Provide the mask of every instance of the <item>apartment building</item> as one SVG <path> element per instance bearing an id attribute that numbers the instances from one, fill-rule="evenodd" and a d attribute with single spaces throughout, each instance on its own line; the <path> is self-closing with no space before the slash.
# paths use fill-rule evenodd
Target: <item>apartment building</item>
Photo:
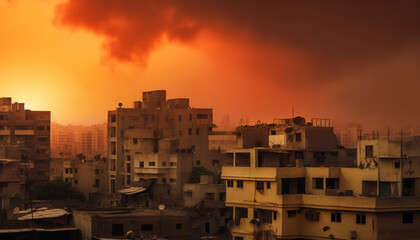
<path id="1" fill-rule="evenodd" d="M 32 186 L 41 181 L 49 181 L 50 149 L 50 111 L 32 111 L 24 108 L 24 103 L 12 102 L 11 98 L 4 97 L 0 99 L 0 143 L 16 145 L 16 144 L 25 146 L 27 150 L 24 154 L 27 162 L 34 166 L 29 172 L 29 181 Z"/>
<path id="2" fill-rule="evenodd" d="M 349 168 L 345 167 L 287 167 L 288 151 L 261 148 L 239 149 L 230 151 L 231 160 L 231 166 L 223 166 L 222 177 L 226 182 L 226 206 L 232 207 L 233 215 L 233 220 L 229 225 L 234 240 L 249 239 L 418 239 L 420 231 L 420 158 L 416 157 L 403 159 L 401 165 L 389 164 L 379 161 L 377 165 L 368 168 L 360 167 Z"/>
<path id="3" fill-rule="evenodd" d="M 227 221 L 231 218 L 231 213 L 224 203 L 226 199 L 226 187 L 224 183 L 218 183 L 216 175 L 200 175 L 200 183 L 188 183 L 183 186 L 184 203 L 184 207 L 193 210 L 193 219 L 192 228 L 195 235 L 211 237 L 219 239 L 229 239 L 229 235 L 226 226 Z"/>
<path id="4" fill-rule="evenodd" d="M 278 119 L 274 119 L 273 127 L 270 129 L 269 142 L 269 146 L 274 149 L 278 149 L 289 152 L 290 166 L 335 166 L 350 167 L 355 165 L 356 159 L 356 149 L 346 149 L 339 146 L 336 135 L 335 135 L 329 119 L 323 119 L 313 118 L 310 122 L 306 122 L 305 118 L 301 117 L 294 117 L 296 118 Z"/>
<path id="5" fill-rule="evenodd" d="M 153 180 L 158 185 L 169 187 L 168 189 L 161 188 L 168 195 L 176 193 L 182 195 L 182 185 L 187 182 L 192 166 L 198 162 L 204 166 L 210 164 L 208 158 L 208 135 L 214 127 L 213 123 L 212 108 L 194 108 L 190 106 L 188 98 L 166 99 L 166 90 L 156 90 L 158 91 L 143 92 L 142 101 L 135 101 L 133 108 L 126 108 L 120 104 L 119 108 L 108 112 L 108 147 L 109 169 L 109 191 L 113 193 L 128 186 L 133 182 Z"/>
<path id="6" fill-rule="evenodd" d="M 108 175 L 107 164 L 106 160 L 102 159 L 92 160 L 88 161 L 77 159 L 69 159 L 57 158 L 51 160 L 51 176 L 50 174 L 51 180 L 55 180 L 60 179 L 66 182 L 71 183 L 74 188 L 80 191 L 85 195 L 88 200 L 89 194 L 100 193 L 106 193 L 108 190 Z"/>
<path id="7" fill-rule="evenodd" d="M 89 126 L 67 125 L 62 125 L 55 123 L 51 123 L 51 158 L 74 158 L 78 154 L 82 153 L 85 157 L 86 160 L 92 160 L 96 155 L 100 154 L 105 157 L 107 153 L 106 149 L 107 145 L 107 124 L 96 124 Z"/>

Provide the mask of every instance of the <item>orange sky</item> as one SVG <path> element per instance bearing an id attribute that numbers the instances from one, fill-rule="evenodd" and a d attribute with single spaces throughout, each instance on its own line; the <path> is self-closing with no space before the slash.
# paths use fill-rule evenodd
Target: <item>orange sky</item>
<path id="1" fill-rule="evenodd" d="M 335 48 L 319 39 L 300 36 L 291 30 L 285 35 L 271 34 L 271 28 L 258 27 L 259 17 L 255 16 L 255 29 L 250 27 L 254 22 L 238 21 L 243 15 L 225 14 L 217 5 L 220 15 L 214 18 L 185 7 L 180 0 L 177 6 L 160 7 L 149 4 L 149 9 L 138 16 L 129 12 L 117 3 L 94 6 L 102 1 L 86 1 L 30 0 L 14 1 L 0 0 L 0 96 L 12 97 L 14 101 L 25 102 L 27 107 L 33 110 L 51 110 L 53 121 L 65 124 L 92 124 L 106 121 L 107 110 L 115 109 L 119 101 L 131 107 L 131 102 L 139 99 L 142 91 L 166 89 L 168 97 L 189 97 L 193 107 L 213 107 L 217 123 L 227 114 L 235 125 L 241 117 L 253 124 L 258 120 L 271 121 L 273 117 L 290 117 L 293 106 L 296 114 L 312 117 L 327 117 L 337 121 L 354 121 L 385 124 L 412 123 L 420 120 L 420 114 L 416 107 L 419 71 L 419 50 L 418 45 L 405 43 L 395 51 L 382 56 L 374 54 L 370 57 L 355 55 L 353 50 L 339 54 Z M 61 2 L 69 2 L 61 10 L 56 13 L 56 6 Z M 306 23 L 294 22 L 306 30 Z M 317 24 L 325 24 L 322 19 Z M 103 22 L 104 16 L 110 18 Z M 165 20 L 160 23 L 156 18 Z"/>

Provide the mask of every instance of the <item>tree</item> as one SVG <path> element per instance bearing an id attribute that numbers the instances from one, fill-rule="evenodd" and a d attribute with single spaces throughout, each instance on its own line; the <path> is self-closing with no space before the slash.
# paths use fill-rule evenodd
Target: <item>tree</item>
<path id="1" fill-rule="evenodd" d="M 213 172 L 202 166 L 194 166 L 192 169 L 192 170 L 189 181 L 191 183 L 199 183 L 200 181 L 200 176 L 203 175 L 214 175 L 214 172 Z"/>
<path id="2" fill-rule="evenodd" d="M 51 181 L 49 182 L 41 183 L 35 186 L 35 199 L 42 200 L 61 200 L 72 199 L 76 200 L 85 201 L 85 197 L 83 193 L 73 188 L 71 184 L 60 179 L 58 180 Z"/>

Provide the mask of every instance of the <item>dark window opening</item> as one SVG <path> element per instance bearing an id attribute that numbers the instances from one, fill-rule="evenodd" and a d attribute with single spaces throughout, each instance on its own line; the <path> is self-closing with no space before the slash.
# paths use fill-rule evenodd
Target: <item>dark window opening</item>
<path id="1" fill-rule="evenodd" d="M 296 133 L 295 138 L 296 138 L 296 142 L 300 142 L 301 140 L 301 133 Z"/>
<path id="2" fill-rule="evenodd" d="M 233 180 L 227 180 L 227 187 L 233 187 Z"/>
<path id="3" fill-rule="evenodd" d="M 153 224 L 142 224 L 141 227 L 141 231 L 153 231 Z"/>
<path id="4" fill-rule="evenodd" d="M 237 188 L 243 188 L 243 181 L 241 180 L 237 180 Z"/>
<path id="5" fill-rule="evenodd" d="M 112 224 L 112 236 L 123 236 L 124 234 L 124 224 Z"/>
<path id="6" fill-rule="evenodd" d="M 332 212 L 331 215 L 331 222 L 341 222 L 341 213 L 337 212 Z"/>
<path id="7" fill-rule="evenodd" d="M 356 224 L 366 224 L 366 214 L 364 213 L 357 213 L 356 216 Z"/>
<path id="8" fill-rule="evenodd" d="M 365 148 L 365 156 L 368 157 L 373 157 L 373 146 L 371 145 L 366 145 Z"/>
<path id="9" fill-rule="evenodd" d="M 297 212 L 298 211 L 287 211 L 288 217 L 289 218 L 296 218 Z"/>
<path id="10" fill-rule="evenodd" d="M 313 178 L 313 182 L 312 183 L 313 189 L 321 189 L 325 188 L 323 186 L 323 178 Z"/>
<path id="11" fill-rule="evenodd" d="M 178 230 L 182 229 L 182 224 L 181 223 L 177 223 L 176 226 L 177 231 Z"/>
<path id="12" fill-rule="evenodd" d="M 256 190 L 264 190 L 264 182 L 262 181 L 257 181 L 256 184 Z"/>
<path id="13" fill-rule="evenodd" d="M 407 212 L 403 213 L 403 224 L 409 224 L 413 223 L 413 212 Z"/>

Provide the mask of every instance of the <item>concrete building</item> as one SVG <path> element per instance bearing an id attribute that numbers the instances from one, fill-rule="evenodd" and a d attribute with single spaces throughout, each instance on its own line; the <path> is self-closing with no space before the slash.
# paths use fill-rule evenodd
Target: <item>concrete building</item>
<path id="1" fill-rule="evenodd" d="M 232 161 L 232 166 L 223 166 L 222 177 L 226 182 L 226 206 L 233 208 L 233 220 L 229 226 L 234 240 L 252 239 L 418 239 L 420 232 L 420 158 L 403 159 L 403 163 L 396 170 L 393 159 L 391 164 L 381 162 L 374 168 L 316 167 L 284 167 L 283 161 L 288 153 L 280 150 L 267 153 L 267 149 L 240 149 L 231 151 Z"/>
<path id="2" fill-rule="evenodd" d="M 202 166 L 212 165 L 208 158 L 208 134 L 212 131 L 213 125 L 212 109 L 190 107 L 188 98 L 166 99 L 166 90 L 143 92 L 143 100 L 134 102 L 134 107 L 130 108 L 121 107 L 108 112 L 108 135 L 109 181 L 109 189 L 111 193 L 115 193 L 119 190 L 128 187 L 134 181 L 154 180 L 155 186 L 160 185 L 161 193 L 168 195 L 177 195 L 182 196 L 182 185 L 187 182 L 193 164 L 199 162 Z"/>
<path id="3" fill-rule="evenodd" d="M 210 236 L 217 237 L 217 239 L 228 239 L 227 223 L 231 218 L 231 213 L 228 208 L 225 207 L 226 193 L 226 187 L 224 183 L 218 183 L 215 175 L 200 175 L 200 183 L 191 183 L 185 184 L 183 188 L 184 202 L 184 207 L 191 209 L 193 212 L 193 218 L 192 231 L 198 236 Z"/>
<path id="4" fill-rule="evenodd" d="M 24 108 L 24 103 L 12 103 L 11 98 L 0 98 L 0 144 L 23 145 L 28 150 L 24 153 L 27 160 L 34 167 L 30 169 L 29 176 L 29 182 L 32 186 L 31 189 L 35 189 L 33 187 L 37 182 L 49 180 L 50 145 L 50 111 L 32 111 Z"/>
<path id="5" fill-rule="evenodd" d="M 51 180 L 63 179 L 63 181 L 71 183 L 74 188 L 82 192 L 88 200 L 90 194 L 101 193 L 108 193 L 108 171 L 107 169 L 108 165 L 105 159 L 99 159 L 95 160 L 87 161 L 76 159 L 67 159 L 60 158 L 56 159 L 52 159 L 51 164 Z"/>
<path id="6" fill-rule="evenodd" d="M 107 151 L 107 127 L 106 123 L 102 124 L 96 124 L 89 126 L 68 125 L 64 126 L 56 123 L 51 123 L 51 158 L 74 158 L 78 154 L 82 153 L 85 157 L 85 160 L 92 160 L 95 156 L 99 154 L 106 157 Z"/>
<path id="7" fill-rule="evenodd" d="M 271 128 L 269 138 L 269 146 L 274 149 L 278 149 L 289 152 L 290 166 L 335 166 L 350 167 L 355 165 L 356 159 L 356 150 L 339 147 L 337 139 L 332 127 L 329 119 L 318 119 L 314 118 L 311 122 L 307 123 L 305 119 L 301 117 L 294 117 L 296 118 L 284 119 L 274 119 L 274 127 Z"/>
<path id="8" fill-rule="evenodd" d="M 82 239 L 101 239 L 105 238 L 110 239 L 124 239 L 129 231 L 133 231 L 131 235 L 137 239 L 157 239 L 180 240 L 186 240 L 191 239 L 191 217 L 188 212 L 180 210 L 167 208 L 162 211 L 158 209 L 122 209 L 90 211 L 76 210 L 73 211 L 74 224 L 76 228 L 80 229 L 82 233 Z"/>

